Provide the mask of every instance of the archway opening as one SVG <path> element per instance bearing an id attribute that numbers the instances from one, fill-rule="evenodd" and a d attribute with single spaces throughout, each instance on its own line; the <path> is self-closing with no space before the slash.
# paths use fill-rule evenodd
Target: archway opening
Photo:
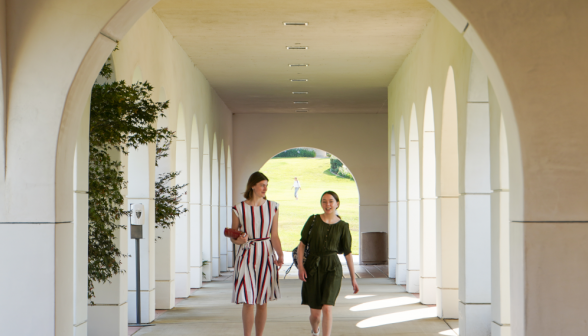
<path id="1" fill-rule="evenodd" d="M 320 203 L 321 195 L 328 190 L 336 191 L 340 199 L 340 206 L 338 212 L 342 219 L 350 224 L 353 242 L 352 247 L 352 253 L 358 257 L 360 248 L 359 224 L 359 193 L 357 185 L 351 172 L 343 162 L 335 156 L 322 150 L 313 148 L 293 148 L 279 153 L 266 162 L 260 169 L 270 180 L 267 195 L 268 199 L 280 203 L 280 236 L 284 251 L 290 251 L 299 244 L 300 236 L 300 231 L 310 215 L 323 213 Z M 301 188 L 296 193 L 296 184 Z M 296 176 L 298 184 L 294 183 Z"/>

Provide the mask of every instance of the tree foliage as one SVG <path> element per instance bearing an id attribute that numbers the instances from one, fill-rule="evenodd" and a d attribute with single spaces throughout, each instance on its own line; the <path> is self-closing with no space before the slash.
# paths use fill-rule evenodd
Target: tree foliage
<path id="1" fill-rule="evenodd" d="M 156 227 L 169 228 L 181 214 L 186 213 L 188 209 L 180 205 L 181 197 L 188 193 L 184 189 L 188 184 L 178 185 L 171 184 L 181 172 L 176 171 L 159 174 L 158 178 L 155 184 L 155 219 Z M 176 137 L 174 133 L 166 128 L 161 128 L 158 136 L 156 150 L 156 165 L 158 165 L 158 161 L 163 158 L 168 156 L 172 139 Z"/>
<path id="2" fill-rule="evenodd" d="M 147 82 L 139 82 L 129 85 L 122 81 L 115 81 L 110 83 L 100 84 L 96 83 L 92 89 L 90 113 L 89 198 L 88 280 L 88 297 L 93 298 L 94 281 L 105 283 L 114 275 L 122 271 L 120 267 L 123 255 L 116 244 L 116 230 L 127 227 L 119 220 L 129 212 L 123 210 L 124 198 L 121 192 L 127 185 L 123 174 L 121 162 L 110 156 L 118 151 L 126 155 L 129 149 L 155 142 L 159 139 L 169 138 L 174 135 L 168 131 L 158 130 L 152 126 L 159 117 L 165 117 L 164 111 L 168 108 L 169 102 L 154 102 L 151 98 L 152 86 Z M 100 73 L 105 78 L 110 78 L 112 70 L 107 62 Z"/>

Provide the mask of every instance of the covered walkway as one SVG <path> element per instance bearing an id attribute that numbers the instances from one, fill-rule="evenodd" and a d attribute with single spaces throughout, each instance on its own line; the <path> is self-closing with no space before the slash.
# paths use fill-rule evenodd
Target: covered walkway
<path id="1" fill-rule="evenodd" d="M 362 278 L 357 280 L 361 291 L 358 295 L 352 295 L 352 289 L 345 280 L 334 312 L 334 324 L 333 335 L 412 335 L 427 336 L 458 335 L 450 329 L 457 328 L 457 320 L 443 320 L 436 317 L 436 307 L 419 304 L 419 298 L 406 292 L 404 286 L 394 285 L 393 279 L 381 278 Z M 143 328 L 134 334 L 135 336 L 194 335 L 238 335 L 242 332 L 241 315 L 241 306 L 230 303 L 231 289 L 231 280 L 206 282 L 202 288 L 194 290 L 189 298 L 180 302 L 177 306 L 161 315 L 152 323 L 156 326 Z M 288 336 L 309 334 L 308 307 L 300 305 L 300 280 L 287 279 L 280 282 L 282 299 L 270 303 L 269 307 L 268 320 L 264 334 Z"/>

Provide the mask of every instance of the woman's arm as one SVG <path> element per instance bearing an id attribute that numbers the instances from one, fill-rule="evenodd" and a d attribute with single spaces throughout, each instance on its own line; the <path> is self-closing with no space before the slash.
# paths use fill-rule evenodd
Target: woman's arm
<path id="1" fill-rule="evenodd" d="M 345 257 L 348 267 L 351 279 L 353 290 L 354 290 L 354 294 L 357 294 L 359 290 L 355 277 L 354 266 L 352 255 L 353 254 L 349 253 Z"/>
<path id="2" fill-rule="evenodd" d="M 271 239 L 272 245 L 274 249 L 277 253 L 278 255 L 278 259 L 276 263 L 279 269 L 282 267 L 283 263 L 284 256 L 281 244 L 281 241 L 278 234 L 279 210 L 277 210 L 273 220 L 272 222 Z"/>
<path id="3" fill-rule="evenodd" d="M 304 267 L 303 260 L 304 253 L 306 245 L 301 241 L 298 246 L 297 260 L 298 264 L 298 269 L 299 279 L 305 282 L 307 278 L 307 274 Z"/>
<path id="4" fill-rule="evenodd" d="M 230 238 L 233 244 L 240 245 L 244 245 L 247 241 L 247 234 L 243 233 L 240 237 L 236 239 Z M 239 226 L 239 219 L 235 213 L 236 212 L 232 212 L 232 229 L 237 230 L 238 230 Z"/>

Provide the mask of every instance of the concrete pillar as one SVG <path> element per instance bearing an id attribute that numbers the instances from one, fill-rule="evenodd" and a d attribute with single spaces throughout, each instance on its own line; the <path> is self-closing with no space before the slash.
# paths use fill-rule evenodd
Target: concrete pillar
<path id="1" fill-rule="evenodd" d="M 390 135 L 391 136 L 390 149 L 389 178 L 389 192 L 388 215 L 388 269 L 390 278 L 396 278 L 397 250 L 396 243 L 397 245 L 397 183 L 396 150 L 394 129 L 392 128 Z"/>
<path id="2" fill-rule="evenodd" d="M 232 227 L 232 203 L 233 197 L 232 192 L 233 188 L 232 183 L 232 175 L 231 158 L 231 154 L 230 147 L 228 147 L 226 160 L 227 162 L 227 170 L 226 183 L 227 193 L 226 202 L 227 206 L 226 211 L 227 227 Z M 227 261 L 228 267 L 233 267 L 234 259 L 233 261 L 234 246 L 228 237 L 227 239 Z"/>
<path id="3" fill-rule="evenodd" d="M 74 276 L 74 307 L 73 336 L 85 336 L 88 332 L 88 308 L 87 304 L 88 300 L 88 193 L 89 189 L 88 184 L 89 150 L 89 124 L 90 100 L 88 99 L 79 129 L 74 159 L 74 250 L 73 254 L 75 271 Z"/>
<path id="4" fill-rule="evenodd" d="M 398 155 L 398 182 L 397 186 L 398 190 L 397 195 L 397 253 L 396 276 L 396 283 L 400 285 L 405 285 L 407 280 L 407 195 L 407 166 L 404 129 L 403 121 L 401 118 L 400 127 L 400 131 Z"/>
<path id="5" fill-rule="evenodd" d="M 122 272 L 113 276 L 108 283 L 94 283 L 94 291 L 96 296 L 92 300 L 94 304 L 88 304 L 88 336 L 95 336 L 110 335 L 119 336 L 128 335 L 129 313 L 128 315 L 129 305 L 127 300 L 128 293 L 129 272 Z M 115 244 L 123 255 L 129 255 L 129 230 L 120 228 L 115 230 Z M 123 166 L 128 167 L 128 157 L 117 151 L 110 151 L 109 154 L 113 160 L 120 160 Z M 129 264 L 129 258 L 120 258 L 121 270 L 128 270 Z M 121 206 L 125 209 L 129 209 L 128 201 L 127 197 L 128 189 L 123 189 L 121 192 L 125 199 L 125 203 Z M 124 216 L 118 221 L 122 225 L 128 225 L 129 222 L 128 217 Z"/>
<path id="6" fill-rule="evenodd" d="M 128 301 L 129 305 L 128 316 L 130 323 L 147 323 L 153 321 L 155 317 L 155 217 L 154 190 L 154 169 L 155 145 L 151 144 L 147 146 L 141 146 L 136 150 L 130 149 L 128 157 L 128 192 L 127 201 L 129 205 L 138 203 L 142 203 L 145 208 L 146 219 L 143 228 L 143 238 L 140 243 L 141 288 L 136 288 L 136 266 L 135 239 L 130 239 L 130 230 L 125 230 L 129 241 L 128 276 Z M 136 321 L 136 290 L 141 291 L 141 321 Z"/>
<path id="7" fill-rule="evenodd" d="M 439 187 L 437 202 L 437 317 L 448 319 L 457 319 L 459 315 L 459 300 L 458 296 L 459 278 L 459 174 L 460 168 L 458 156 L 458 134 L 457 101 L 453 69 L 449 68 L 447 76 L 444 93 L 440 141 L 439 169 L 438 174 Z"/>
<path id="8" fill-rule="evenodd" d="M 212 176 L 211 183 L 212 187 L 211 194 L 212 199 L 211 201 L 212 239 L 212 276 L 215 277 L 220 275 L 220 227 L 219 188 L 219 168 L 218 151 L 216 134 L 214 134 L 213 139 L 212 166 Z"/>
<path id="9" fill-rule="evenodd" d="M 408 150 L 408 211 L 407 248 L 408 252 L 407 257 L 407 281 L 406 288 L 409 293 L 419 293 L 420 289 L 420 238 L 421 212 L 420 177 L 420 153 L 417 121 L 415 108 L 413 104 L 411 115 Z"/>
<path id="10" fill-rule="evenodd" d="M 174 225 L 169 228 L 163 228 L 159 227 L 155 229 L 155 236 L 157 237 L 155 259 L 155 309 L 172 309 L 175 305 L 176 290 L 175 273 L 175 253 L 176 231 L 176 226 Z"/>
<path id="11" fill-rule="evenodd" d="M 175 258 L 175 288 L 174 297 L 181 298 L 189 298 L 191 285 L 190 259 L 191 255 L 190 236 L 191 232 L 190 219 L 194 214 L 190 213 L 185 213 L 175 220 L 175 244 L 174 248 Z M 189 207 L 188 203 L 183 202 L 181 205 L 184 207 Z"/>
<path id="12" fill-rule="evenodd" d="M 420 234 L 421 259 L 420 280 L 420 301 L 424 304 L 436 304 L 437 292 L 437 287 L 436 246 L 437 238 L 436 233 L 437 227 L 436 223 L 437 219 L 437 193 L 436 172 L 437 168 L 435 137 L 434 115 L 431 89 L 429 88 L 426 95 L 423 127 L 422 146 L 423 144 L 422 167 L 422 188 Z"/>
<path id="13" fill-rule="evenodd" d="M 195 115 L 192 120 L 191 132 L 190 165 L 189 172 L 190 170 L 189 198 L 190 202 L 189 215 L 190 234 L 189 238 L 190 250 L 190 288 L 198 288 L 202 287 L 202 254 L 201 201 L 201 192 L 200 155 L 198 129 Z"/>
<path id="14" fill-rule="evenodd" d="M 490 335 L 491 323 L 491 201 L 490 168 L 490 126 L 488 96 L 488 80 L 475 54 L 472 58 L 467 109 L 465 148 L 464 191 L 460 198 L 460 230 L 459 234 L 460 244 L 460 265 L 459 269 L 460 275 L 459 291 L 460 305 L 460 334 L 467 336 L 481 336 Z"/>
<path id="15" fill-rule="evenodd" d="M 202 271 L 203 281 L 212 281 L 212 220 L 211 197 L 211 168 L 210 145 L 208 132 L 208 128 L 205 127 L 203 146 L 202 165 L 202 209 L 201 223 L 202 233 L 201 239 L 202 249 Z"/>
<path id="16" fill-rule="evenodd" d="M 156 309 L 172 309 L 175 305 L 175 293 L 176 289 L 175 274 L 175 261 L 176 229 L 177 225 L 175 224 L 168 228 L 157 227 L 155 231 L 156 240 L 155 249 L 155 305 Z M 157 166 L 155 168 L 155 178 L 158 179 L 161 174 L 169 173 L 176 170 L 172 164 L 172 155 L 159 159 Z M 158 128 L 167 127 L 167 118 L 160 118 L 158 121 Z M 165 90 L 162 88 L 160 92 L 160 101 L 166 101 Z M 176 181 L 177 184 L 182 181 Z M 178 149 L 176 144 L 176 151 Z"/>
<path id="17" fill-rule="evenodd" d="M 490 86 L 489 102 L 490 112 L 491 179 L 492 194 L 491 198 L 492 214 L 492 240 L 491 244 L 492 254 L 492 319 L 491 332 L 492 336 L 510 336 L 510 317 L 511 313 L 510 304 L 510 250 L 509 191 L 509 173 L 508 150 L 504 120 L 494 92 Z"/>
<path id="18" fill-rule="evenodd" d="M 227 226 L 227 213 L 226 180 L 226 170 L 224 148 L 224 141 L 221 141 L 220 152 L 221 150 L 220 163 L 220 167 L 219 192 L 220 196 L 219 215 L 219 229 L 220 251 L 220 271 L 225 272 L 228 270 L 227 259 L 227 238 L 223 235 L 224 230 Z"/>

